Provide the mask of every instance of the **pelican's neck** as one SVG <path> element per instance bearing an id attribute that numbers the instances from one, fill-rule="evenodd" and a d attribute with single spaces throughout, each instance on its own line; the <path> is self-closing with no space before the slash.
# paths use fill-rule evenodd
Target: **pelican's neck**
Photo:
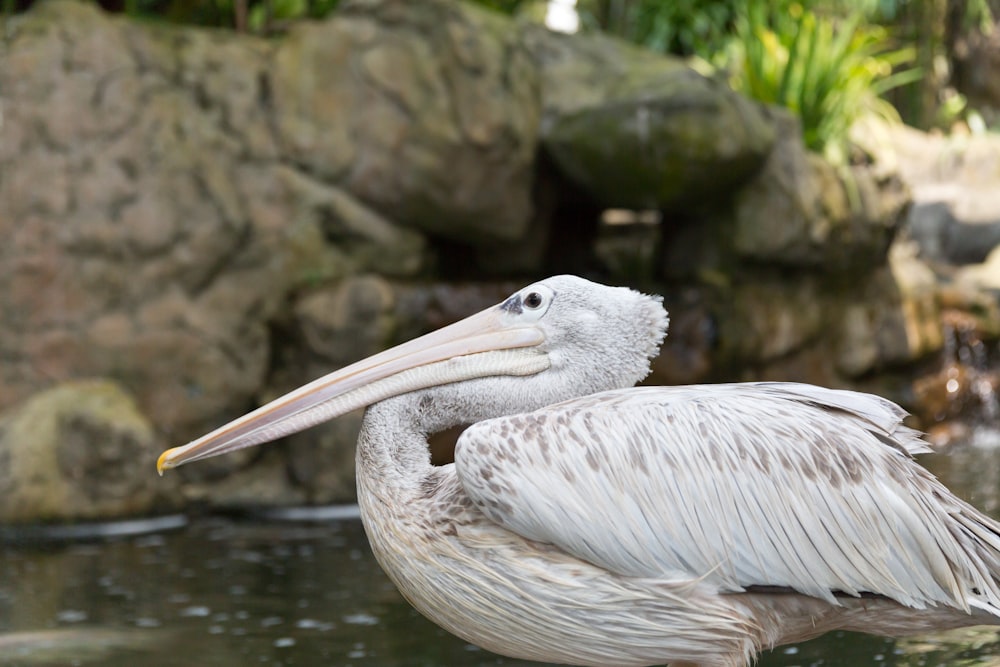
<path id="1" fill-rule="evenodd" d="M 398 502 L 406 502 L 425 497 L 429 488 L 434 488 L 444 471 L 431 465 L 427 436 L 461 424 L 474 423 L 490 418 L 533 410 L 578 394 L 571 386 L 556 376 L 541 384 L 531 383 L 529 379 L 515 376 L 492 376 L 455 383 L 440 385 L 395 396 L 370 406 L 365 414 L 357 449 L 357 471 L 360 497 L 362 491 Z"/>
<path id="2" fill-rule="evenodd" d="M 356 458 L 359 498 L 366 493 L 394 503 L 411 501 L 419 494 L 423 493 L 425 482 L 434 473 L 427 441 L 428 431 L 421 423 L 419 400 L 416 394 L 407 394 L 374 404 L 366 410 L 359 438 Z"/>

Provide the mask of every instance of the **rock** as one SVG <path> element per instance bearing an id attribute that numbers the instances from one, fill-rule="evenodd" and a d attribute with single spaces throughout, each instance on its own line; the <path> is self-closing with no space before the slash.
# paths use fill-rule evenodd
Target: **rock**
<path id="1" fill-rule="evenodd" d="M 337 284 L 315 289 L 302 295 L 295 303 L 289 320 L 281 322 L 275 347 L 274 372 L 268 381 L 267 400 L 310 380 L 382 350 L 392 343 L 396 324 L 393 314 L 395 295 L 393 287 L 384 279 L 374 274 L 348 278 Z"/>
<path id="2" fill-rule="evenodd" d="M 326 423 L 310 432 L 301 433 L 289 438 L 286 477 L 291 479 L 307 504 L 326 504 L 349 501 L 356 498 L 355 459 L 355 449 L 364 411 L 359 410 Z"/>
<path id="3" fill-rule="evenodd" d="M 977 264 L 983 262 L 992 250 L 1000 245 L 1000 213 L 996 213 L 1000 208 L 996 208 L 988 214 L 984 211 L 974 212 L 968 202 L 975 201 L 984 208 L 992 206 L 1000 207 L 1000 195 L 988 190 L 979 192 L 974 185 L 958 183 L 931 184 L 918 185 L 915 190 L 914 206 L 908 217 L 907 226 L 911 236 L 917 241 L 924 256 L 935 262 L 954 265 Z"/>
<path id="4" fill-rule="evenodd" d="M 272 42 L 223 32 L 133 23 L 103 14 L 92 4 L 57 1 L 43 4 L 12 21 L 0 75 L 4 139 L 0 143 L 0 231 L 6 240 L 0 249 L 0 308 L 4 313 L 4 364 L 0 372 L 0 409 L 56 381 L 92 376 L 111 377 L 125 385 L 173 442 L 183 442 L 245 411 L 262 389 L 272 356 L 269 323 L 283 314 L 289 293 L 366 270 L 404 277 L 424 270 L 425 238 L 382 217 L 341 188 L 320 179 L 290 158 L 275 132 Z M 209 476 L 247 463 L 243 455 L 200 467 Z"/>
<path id="5" fill-rule="evenodd" d="M 311 284 L 338 279 L 351 274 L 375 271 L 387 276 L 403 277 L 416 275 L 425 267 L 427 251 L 425 239 L 422 235 L 393 223 L 366 206 L 342 189 L 327 185 L 296 170 L 279 167 L 276 174 L 288 191 L 288 202 L 294 202 L 295 216 L 307 231 L 318 230 L 322 238 L 305 240 L 303 251 L 314 241 L 326 256 L 316 261 L 300 262 L 306 266 L 316 268 L 320 272 L 304 278 L 303 283 Z"/>
<path id="6" fill-rule="evenodd" d="M 122 387 L 108 380 L 68 382 L 39 393 L 4 413 L 0 421 L 0 498 L 0 523 L 56 522 L 120 518 L 162 510 L 158 497 L 173 485 L 156 482 L 154 463 L 163 443 L 154 436 L 152 426 Z"/>
<path id="7" fill-rule="evenodd" d="M 570 179 L 607 207 L 642 208 L 676 208 L 709 197 L 725 194 L 752 175 L 765 158 L 774 140 L 774 129 L 758 106 L 734 92 L 721 81 L 705 78 L 680 61 L 651 54 L 611 38 L 599 36 L 578 37 L 552 33 L 537 25 L 525 26 L 526 41 L 542 71 L 544 116 L 542 145 L 558 168 Z"/>
<path id="8" fill-rule="evenodd" d="M 823 293 L 819 281 L 814 278 L 790 281 L 759 279 L 749 282 L 728 286 L 717 310 L 717 321 L 719 341 L 715 362 L 726 368 L 737 368 L 749 365 L 762 365 L 790 355 L 819 339 L 826 323 L 825 316 L 831 308 L 829 297 Z"/>
<path id="9" fill-rule="evenodd" d="M 984 262 L 991 251 L 1000 246 L 1000 211 L 993 219 L 985 221 L 964 222 L 953 219 L 945 234 L 944 250 L 946 260 L 953 264 L 971 264 Z M 1000 193 L 995 198 L 996 205 L 1000 208 Z"/>
<path id="10" fill-rule="evenodd" d="M 957 135 L 948 136 L 932 135 L 908 127 L 871 124 L 865 128 L 865 134 L 879 136 L 881 155 L 893 155 L 901 176 L 913 193 L 914 205 L 907 221 L 908 230 L 920 245 L 922 254 L 932 261 L 956 265 L 983 262 L 990 251 L 1000 243 L 1000 137 L 990 134 L 979 136 Z"/>
<path id="11" fill-rule="evenodd" d="M 337 183 L 376 210 L 408 226 L 457 240 L 516 239 L 525 233 L 531 214 L 531 184 L 540 106 L 536 73 L 516 32 L 502 16 L 465 3 L 442 0 L 414 3 L 397 0 L 360 0 L 342 3 L 338 13 L 327 22 L 298 24 L 275 52 L 273 102 L 280 139 L 291 160 L 325 180 Z"/>
<path id="12" fill-rule="evenodd" d="M 733 378 L 727 375 L 725 379 L 735 379 L 741 381 L 786 381 L 803 382 L 831 388 L 853 388 L 836 369 L 833 358 L 829 350 L 829 342 L 825 341 L 815 341 L 808 345 L 794 350 L 786 355 L 769 361 L 762 365 L 748 365 L 735 371 Z"/>
<path id="13" fill-rule="evenodd" d="M 294 307 L 292 320 L 284 325 L 276 352 L 275 371 L 268 383 L 269 388 L 264 400 L 269 400 L 302 384 L 387 348 L 394 342 L 396 297 L 393 287 L 381 277 L 369 275 L 350 278 L 334 286 L 316 290 L 300 298 Z M 361 411 L 287 438 L 287 474 L 307 502 L 321 504 L 353 498 L 355 492 L 354 469 L 354 451 L 361 420 Z"/>
<path id="14" fill-rule="evenodd" d="M 975 289 L 989 290 L 1000 294 L 1000 245 L 992 250 L 981 264 L 973 264 L 962 267 L 956 272 L 955 282 L 960 285 L 966 285 Z"/>
<path id="15" fill-rule="evenodd" d="M 878 269 L 860 290 L 855 291 L 843 310 L 837 343 L 836 362 L 838 370 L 849 378 L 855 378 L 874 371 L 913 362 L 941 349 L 943 342 L 937 298 L 937 282 L 933 272 L 917 257 L 913 244 L 896 243 L 891 250 L 888 269 Z"/>
<path id="16" fill-rule="evenodd" d="M 329 21 L 299 23 L 280 41 L 172 26 L 152 26 L 106 16 L 93 5 L 51 0 L 10 21 L 0 72 L 3 138 L 0 144 L 0 309 L 4 314 L 0 409 L 22 403 L 39 390 L 77 377 L 106 377 L 126 388 L 171 444 L 180 444 L 308 380 L 496 303 L 531 278 L 556 267 L 618 283 L 674 279 L 674 327 L 652 379 L 668 382 L 769 378 L 856 385 L 883 369 L 913 365 L 942 346 L 936 326 L 942 303 L 974 313 L 982 331 L 1000 330 L 989 265 L 962 272 L 945 293 L 920 254 L 884 260 L 908 195 L 886 160 L 838 171 L 804 150 L 793 120 L 749 102 L 684 65 L 602 37 L 556 35 L 468 5 L 450 1 L 347 0 Z M 98 477 L 78 515 L 146 511 L 149 494 L 178 484 L 187 500 L 226 508 L 340 501 L 353 495 L 353 453 L 360 413 L 261 449 L 250 449 L 185 468 L 156 485 L 149 478 L 158 445 L 135 474 L 133 509 L 97 501 L 128 486 L 117 476 L 103 491 Z M 897 161 L 909 173 L 958 167 L 986 193 L 995 152 L 952 143 Z M 0 465 L 0 491 L 32 493 L 30 515 L 64 519 L 56 511 L 76 477 L 7 475 Z M 656 207 L 649 224 L 613 228 L 597 224 L 608 206 Z M 986 240 L 968 244 L 950 231 L 936 236 L 941 256 L 986 257 Z M 18 466 L 50 470 L 39 458 L 59 444 L 28 453 L 17 448 Z M 112 444 L 127 441 L 110 417 L 98 422 Z M 954 200 L 946 210 L 962 226 L 974 222 Z M 55 431 L 69 442 L 94 430 Z M 445 462 L 451 433 L 434 456 Z M 985 193 L 976 210 L 991 210 Z"/>
<path id="17" fill-rule="evenodd" d="M 882 175 L 868 168 L 853 168 L 848 172 L 841 172 L 818 156 L 805 150 L 797 120 L 785 112 L 771 110 L 777 128 L 778 140 L 760 175 L 738 192 L 735 203 L 734 252 L 743 260 L 828 270 L 849 271 L 883 263 L 889 246 L 903 218 L 909 198 L 904 186 L 891 173 Z"/>
<path id="18" fill-rule="evenodd" d="M 708 305 L 712 298 L 702 289 L 689 288 L 664 294 L 664 304 L 670 315 L 668 335 L 658 355 L 651 361 L 651 373 L 642 383 L 653 385 L 673 385 L 694 384 L 712 381 L 714 354 L 719 334 L 716 317 Z"/>
<path id="19" fill-rule="evenodd" d="M 470 282 L 433 282 L 421 284 L 399 284 L 394 286 L 396 297 L 394 314 L 396 325 L 394 338 L 396 343 L 404 342 L 423 334 L 443 327 L 499 303 L 526 284 L 522 281 L 495 280 Z"/>
<path id="20" fill-rule="evenodd" d="M 226 511 L 240 511 L 274 507 L 301 506 L 308 500 L 305 491 L 297 486 L 288 474 L 285 452 L 280 444 L 269 443 L 257 449 L 253 463 L 216 480 L 189 482 L 182 487 L 181 492 L 187 501 Z M 347 493 L 341 499 L 349 498 L 351 494 Z"/>
<path id="21" fill-rule="evenodd" d="M 948 313 L 962 313 L 971 330 L 975 331 L 977 336 L 984 340 L 1000 340 L 1000 302 L 995 289 L 985 289 L 977 283 L 960 280 L 937 287 L 937 300 L 942 313 L 943 328 L 948 329 L 949 317 L 944 316 Z M 961 272 L 957 275 L 962 276 Z"/>
<path id="22" fill-rule="evenodd" d="M 948 254 L 946 250 L 946 239 L 953 227 L 958 223 L 954 216 L 950 202 L 928 192 L 926 188 L 922 188 L 915 194 L 914 201 L 907 219 L 906 228 L 909 235 L 920 247 L 922 255 L 931 261 L 948 262 Z"/>
<path id="23" fill-rule="evenodd" d="M 142 30 L 103 15 L 91 5 L 54 1 L 23 17 L 6 47 L 5 64 L 0 70 L 5 139 L 0 144 L 0 171 L 17 177 L 0 181 L 0 229 L 7 241 L 0 250 L 0 306 L 5 314 L 5 346 L 11 358 L 3 370 L 1 405 L 8 405 L 55 381 L 82 376 L 111 376 L 130 388 L 147 414 L 156 415 L 158 426 L 178 437 L 194 435 L 223 414 L 237 413 L 267 367 L 267 332 L 262 319 L 278 307 L 286 280 L 284 252 L 275 249 L 285 233 L 264 203 L 269 194 L 266 180 L 222 122 L 222 104 L 235 116 L 253 115 L 223 86 L 224 103 L 202 75 L 243 80 L 242 68 L 263 68 L 266 43 L 227 37 L 179 40 L 177 32 Z M 182 60 L 217 54 L 198 71 Z M 154 51 L 164 58 L 155 68 L 144 60 Z"/>

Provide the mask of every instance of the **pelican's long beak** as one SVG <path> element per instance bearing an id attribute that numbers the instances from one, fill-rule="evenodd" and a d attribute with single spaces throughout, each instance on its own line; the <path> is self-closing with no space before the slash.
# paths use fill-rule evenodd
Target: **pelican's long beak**
<path id="1" fill-rule="evenodd" d="M 543 333 L 534 326 L 516 325 L 510 322 L 508 314 L 500 307 L 493 307 L 449 326 L 380 353 L 313 381 L 183 446 L 167 450 L 159 458 L 156 469 L 160 472 L 191 462 L 274 440 L 392 396 L 442 384 L 491 375 L 530 375 L 549 368 L 548 356 L 534 349 L 545 340 Z"/>

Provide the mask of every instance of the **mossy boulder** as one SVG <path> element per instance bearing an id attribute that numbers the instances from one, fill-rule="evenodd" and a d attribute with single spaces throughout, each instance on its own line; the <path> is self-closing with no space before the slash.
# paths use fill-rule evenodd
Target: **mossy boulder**
<path id="1" fill-rule="evenodd" d="M 550 33 L 538 26 L 525 27 L 525 39 L 542 74 L 543 118 L 541 144 L 562 172 L 607 207 L 670 209 L 728 192 L 752 176 L 766 158 L 775 139 L 774 127 L 759 105 L 732 91 L 724 81 L 705 77 L 679 59 L 656 55 L 608 37 L 592 36 L 584 39 Z"/>
<path id="2" fill-rule="evenodd" d="M 119 518 L 149 513 L 157 509 L 155 500 L 170 484 L 157 484 L 155 464 L 160 445 L 148 420 L 138 409 L 133 399 L 116 383 L 105 380 L 68 382 L 39 393 L 5 413 L 0 421 L 0 523 L 57 522 Z"/>

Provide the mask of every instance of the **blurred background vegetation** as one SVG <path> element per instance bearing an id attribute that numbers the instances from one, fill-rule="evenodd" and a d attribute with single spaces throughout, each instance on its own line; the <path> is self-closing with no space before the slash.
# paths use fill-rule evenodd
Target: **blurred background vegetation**
<path id="1" fill-rule="evenodd" d="M 872 113 L 891 121 L 902 121 L 922 129 L 948 129 L 961 122 L 974 131 L 988 131 L 988 123 L 951 84 L 954 56 L 970 33 L 990 34 L 1000 11 L 1000 0 L 578 0 L 574 3 L 582 31 L 608 33 L 653 51 L 687 57 L 703 73 L 726 78 L 734 88 L 759 101 L 788 108 L 801 119 L 805 144 L 837 165 L 849 161 L 847 136 L 851 125 L 862 115 Z M 138 20 L 191 24 L 277 37 L 297 21 L 322 18 L 334 11 L 341 0 L 96 0 L 105 10 L 129 15 Z M 544 0 L 463 0 L 529 20 L 543 20 L 548 3 Z M 1 0 L 4 19 L 29 8 L 39 0 Z"/>

